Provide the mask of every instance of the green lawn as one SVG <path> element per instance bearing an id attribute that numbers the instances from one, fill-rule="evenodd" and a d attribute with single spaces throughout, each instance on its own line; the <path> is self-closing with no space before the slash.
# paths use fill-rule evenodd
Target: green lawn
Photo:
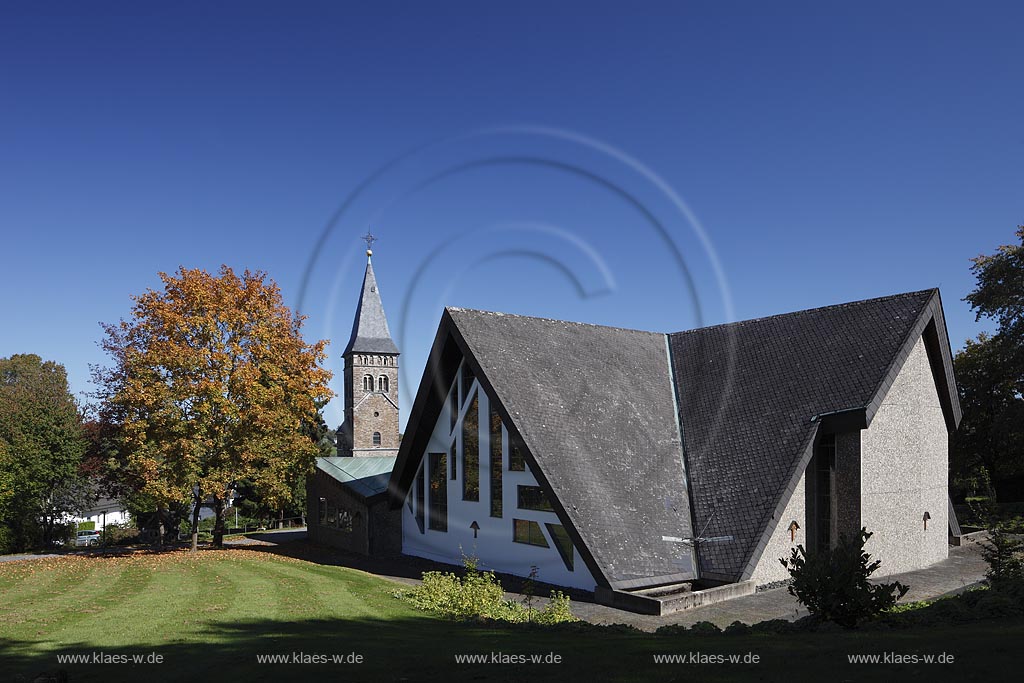
<path id="1" fill-rule="evenodd" d="M 922 631 L 865 632 L 735 636 L 657 636 L 620 633 L 498 629 L 447 622 L 415 610 L 391 596 L 396 585 L 357 571 L 282 557 L 257 550 L 229 549 L 111 557 L 71 557 L 0 564 L 0 682 L 20 675 L 29 681 L 42 672 L 68 671 L 70 681 L 240 680 L 518 680 L 678 680 L 682 681 L 751 680 L 999 680 L 1014 668 L 1024 629 L 1021 620 L 995 620 Z M 850 666 L 846 653 L 955 654 L 954 664 Z M 752 652 L 761 658 L 758 665 L 710 664 L 654 664 L 653 654 L 694 652 L 710 655 Z M 562 664 L 455 664 L 454 654 L 559 654 Z M 364 663 L 258 664 L 256 654 L 342 655 L 354 652 L 362 656 Z M 163 664 L 61 664 L 57 655 L 144 656 L 154 652 L 162 656 Z"/>

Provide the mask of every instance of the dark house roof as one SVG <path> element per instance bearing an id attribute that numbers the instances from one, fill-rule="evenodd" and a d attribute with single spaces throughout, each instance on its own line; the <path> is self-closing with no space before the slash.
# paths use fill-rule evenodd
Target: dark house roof
<path id="1" fill-rule="evenodd" d="M 807 464 L 818 432 L 866 428 L 919 336 L 924 335 L 948 423 L 952 431 L 960 416 L 938 291 L 933 289 L 671 334 L 669 340 L 693 502 L 694 526 L 708 537 L 733 536 L 733 540 L 703 544 L 699 552 L 701 577 L 733 581 L 746 577 L 757 562 L 770 534 L 773 513 L 780 512 Z"/>
<path id="2" fill-rule="evenodd" d="M 533 472 L 553 493 L 555 507 L 597 581 L 614 588 L 633 588 L 695 578 L 735 581 L 748 577 L 767 541 L 773 514 L 781 511 L 808 461 L 819 431 L 865 428 L 919 336 L 923 335 L 950 430 L 961 418 L 938 290 L 928 290 L 666 335 L 560 321 L 446 308 L 426 367 L 390 483 L 393 506 L 402 503 L 461 356 L 467 358 L 488 394 L 495 399 L 509 432 L 524 442 Z M 732 538 L 700 545 L 696 568 L 688 545 L 677 542 L 697 535 Z"/>
<path id="3" fill-rule="evenodd" d="M 349 341 L 342 355 L 347 355 L 351 353 L 399 354 L 398 349 L 391 337 L 372 265 L 368 257 L 364 279 Z"/>

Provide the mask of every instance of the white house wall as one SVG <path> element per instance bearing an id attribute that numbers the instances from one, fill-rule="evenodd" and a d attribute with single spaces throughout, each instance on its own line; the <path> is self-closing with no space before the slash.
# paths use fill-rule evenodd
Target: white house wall
<path id="1" fill-rule="evenodd" d="M 947 558 L 948 434 L 941 406 L 923 340 L 919 338 L 875 415 L 869 428 L 861 431 L 861 451 L 862 523 L 873 536 L 866 545 L 866 550 L 882 563 L 877 575 L 897 573 L 924 567 Z M 930 515 L 926 530 L 923 518 L 925 511 Z"/>
<path id="2" fill-rule="evenodd" d="M 427 446 L 420 455 L 420 464 L 427 467 L 427 453 L 438 452 L 450 453 L 452 438 L 457 439 L 457 478 L 450 478 L 451 462 L 446 460 L 447 509 L 448 513 L 447 532 L 429 529 L 429 506 L 427 490 L 423 490 L 424 530 L 420 533 L 412 503 L 417 482 L 415 477 L 402 510 L 402 553 L 452 564 L 462 564 L 462 554 L 478 557 L 480 569 L 527 577 L 533 565 L 538 568 L 536 581 L 593 591 L 596 583 L 577 549 L 573 548 L 573 571 L 568 570 L 545 524 L 562 524 L 555 513 L 517 509 L 517 485 L 539 485 L 527 466 L 526 472 L 510 471 L 507 425 L 502 427 L 502 513 L 502 518 L 490 517 L 491 506 L 489 401 L 486 394 L 474 379 L 468 400 L 462 400 L 460 414 L 453 431 L 449 431 L 451 402 L 446 400 Z M 473 391 L 479 396 L 479 501 L 463 501 L 462 420 L 472 400 Z M 549 546 L 545 548 L 513 541 L 513 519 L 530 520 L 538 523 Z M 475 538 L 470 525 L 475 521 L 480 528 Z M 429 489 L 429 473 L 424 474 L 424 489 Z"/>

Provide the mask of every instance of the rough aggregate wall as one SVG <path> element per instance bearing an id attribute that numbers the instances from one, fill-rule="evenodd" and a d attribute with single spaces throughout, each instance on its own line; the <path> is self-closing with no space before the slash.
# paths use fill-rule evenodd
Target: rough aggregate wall
<path id="1" fill-rule="evenodd" d="M 862 523 L 873 535 L 865 548 L 874 558 L 881 560 L 878 576 L 926 567 L 947 557 L 948 434 L 923 340 L 918 339 L 893 385 L 883 400 L 869 428 L 861 432 L 861 453 Z M 930 516 L 926 531 L 922 517 L 926 510 Z"/>
<path id="2" fill-rule="evenodd" d="M 774 528 L 771 537 L 750 578 L 760 585 L 791 578 L 788 572 L 779 561 L 782 557 L 789 557 L 792 549 L 799 545 L 806 547 L 805 531 L 807 527 L 805 509 L 805 484 L 806 474 L 800 479 L 781 516 L 773 520 Z M 795 520 L 800 527 L 791 541 L 789 528 L 790 523 Z"/>

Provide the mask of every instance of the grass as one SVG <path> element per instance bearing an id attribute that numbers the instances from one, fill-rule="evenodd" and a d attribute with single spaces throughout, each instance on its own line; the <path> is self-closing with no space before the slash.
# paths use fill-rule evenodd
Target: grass
<path id="1" fill-rule="evenodd" d="M 686 680 L 871 680 L 919 677 L 931 680 L 996 680 L 1013 668 L 1024 633 L 1024 620 L 994 620 L 919 630 L 702 636 L 688 634 L 669 636 L 578 629 L 507 629 L 447 621 L 418 610 L 393 597 L 396 585 L 358 571 L 280 556 L 258 549 L 236 549 L 119 556 L 74 556 L 0 564 L 0 680 L 32 680 L 41 672 L 67 671 L 70 681 L 203 680 L 227 676 L 234 680 L 575 680 L 615 681 Z M 849 665 L 847 653 L 955 654 L 953 665 Z M 654 653 L 758 654 L 760 664 L 653 664 Z M 559 654 L 562 664 L 455 664 L 455 653 Z M 256 654 L 344 654 L 353 652 L 363 655 L 363 664 L 257 664 Z M 111 655 L 161 654 L 162 664 L 60 664 L 57 655 L 96 653 Z"/>

